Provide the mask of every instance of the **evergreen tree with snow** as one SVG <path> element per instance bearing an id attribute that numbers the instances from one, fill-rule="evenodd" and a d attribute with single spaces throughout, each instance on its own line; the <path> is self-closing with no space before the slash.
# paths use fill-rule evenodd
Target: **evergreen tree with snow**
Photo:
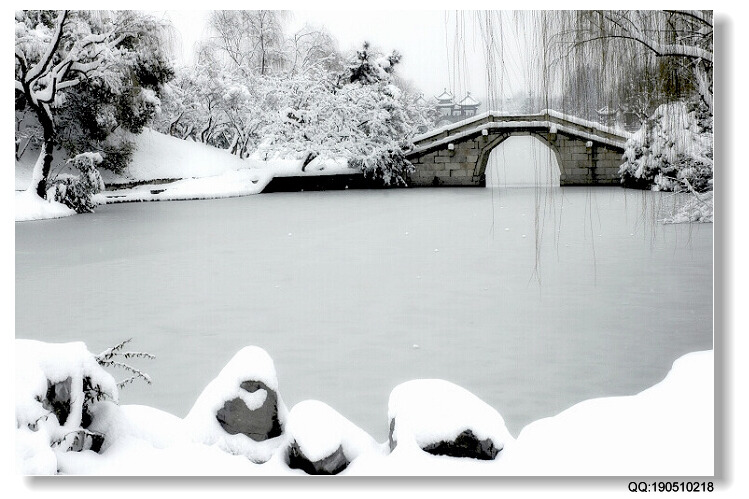
<path id="1" fill-rule="evenodd" d="M 90 152 L 102 155 L 101 167 L 119 171 L 128 163 L 132 147 L 127 135 L 139 133 L 159 109 L 161 85 L 172 77 L 173 73 L 163 48 L 162 34 L 165 26 L 150 16 L 134 11 L 29 11 L 15 12 L 15 99 L 17 111 L 29 110 L 36 118 L 42 130 L 43 144 L 33 171 L 30 188 L 42 198 L 46 198 L 49 176 L 55 148 L 64 147 L 70 156 Z"/>
<path id="2" fill-rule="evenodd" d="M 350 166 L 360 169 L 366 177 L 385 186 L 407 186 L 408 175 L 415 169 L 406 158 L 405 153 L 416 130 L 414 125 L 406 111 L 406 105 L 401 90 L 395 85 L 393 80 L 395 67 L 401 60 L 400 54 L 395 50 L 387 57 L 373 50 L 368 42 L 364 42 L 361 50 L 357 50 L 349 61 L 347 68 L 349 84 L 341 91 L 359 95 L 354 99 L 361 111 L 356 129 L 358 138 L 355 155 L 349 159 Z"/>
<path id="3" fill-rule="evenodd" d="M 349 83 L 359 83 L 365 85 L 370 85 L 385 82 L 389 82 L 394 72 L 395 65 L 401 61 L 401 56 L 395 49 L 387 58 L 371 50 L 369 42 L 364 41 L 362 49 L 356 51 L 354 55 L 349 61 L 346 67 L 348 72 L 348 79 Z"/>

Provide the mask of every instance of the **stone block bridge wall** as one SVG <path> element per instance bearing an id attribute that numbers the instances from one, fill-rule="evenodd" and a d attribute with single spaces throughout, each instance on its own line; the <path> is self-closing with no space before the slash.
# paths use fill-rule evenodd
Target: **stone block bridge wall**
<path id="1" fill-rule="evenodd" d="M 590 133 L 597 130 L 573 130 L 569 133 L 558 130 L 554 123 L 548 120 L 532 122 L 527 120 L 517 121 L 517 127 L 507 121 L 495 128 L 484 118 L 484 127 L 479 123 L 470 123 L 462 127 L 469 130 L 452 129 L 416 143 L 416 148 L 407 156 L 416 168 L 409 178 L 411 186 L 486 186 L 486 168 L 490 152 L 508 138 L 514 136 L 535 136 L 550 147 L 560 168 L 560 185 L 619 185 L 619 168 L 623 161 L 624 139 L 601 136 L 599 141 Z"/>

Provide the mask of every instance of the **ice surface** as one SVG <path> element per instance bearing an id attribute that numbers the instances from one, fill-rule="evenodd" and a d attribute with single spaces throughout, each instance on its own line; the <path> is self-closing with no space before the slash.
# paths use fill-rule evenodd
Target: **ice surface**
<path id="1" fill-rule="evenodd" d="M 37 224 L 16 224 L 15 311 L 16 336 L 53 342 L 83 340 L 96 352 L 119 342 L 128 330 L 143 350 L 158 358 L 140 365 L 155 382 L 130 384 L 122 393 L 123 403 L 149 405 L 184 418 L 201 392 L 238 350 L 251 343 L 271 352 L 281 379 L 283 400 L 292 404 L 309 398 L 324 401 L 380 441 L 387 438 L 386 400 L 395 385 L 416 378 L 440 378 L 459 384 L 499 410 L 514 437 L 528 423 L 595 396 L 633 395 L 663 378 L 674 359 L 687 352 L 712 347 L 712 226 L 664 226 L 655 222 L 654 210 L 678 195 L 601 187 L 552 189 L 429 189 L 285 193 L 215 201 L 127 204 L 101 207 L 96 214 Z M 39 308 L 38 298 L 49 293 L 50 283 L 65 283 L 80 268 L 94 285 L 77 287 L 75 293 L 58 293 Z M 536 215 L 534 202 L 547 205 Z"/>

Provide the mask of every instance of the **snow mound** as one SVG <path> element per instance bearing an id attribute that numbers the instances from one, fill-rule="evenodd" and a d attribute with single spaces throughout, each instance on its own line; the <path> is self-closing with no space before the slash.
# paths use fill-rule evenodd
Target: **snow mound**
<path id="1" fill-rule="evenodd" d="M 215 176 L 185 179 L 159 185 L 142 185 L 127 189 L 109 191 L 105 194 L 107 203 L 128 202 L 210 199 L 245 196 L 260 193 L 273 177 L 270 172 L 244 169 L 229 171 Z"/>
<path id="2" fill-rule="evenodd" d="M 15 191 L 15 221 L 26 221 L 47 219 L 67 217 L 76 213 L 76 212 L 63 204 L 52 200 L 47 200 L 41 199 L 34 190 Z"/>
<path id="3" fill-rule="evenodd" d="M 227 400 L 239 399 L 250 408 L 260 408 L 279 386 L 273 362 L 265 350 L 252 346 L 240 350 L 202 393 L 185 419 L 145 406 L 118 406 L 116 381 L 102 369 L 83 343 L 50 344 L 29 340 L 16 340 L 16 467 L 19 474 L 208 476 L 213 475 L 298 475 L 304 472 L 290 467 L 289 448 L 295 443 L 309 460 L 319 460 L 343 452 L 348 463 L 344 475 L 472 476 L 712 476 L 714 472 L 713 351 L 695 352 L 677 359 L 663 381 L 637 395 L 594 399 L 577 404 L 555 416 L 528 424 L 515 441 L 509 434 L 499 413 L 466 390 L 447 381 L 432 379 L 410 381 L 397 386 L 391 393 L 388 408 L 395 448 L 389 453 L 387 442 L 378 444 L 365 432 L 323 402 L 308 400 L 296 404 L 289 414 L 278 397 L 278 417 L 285 425 L 283 434 L 260 443 L 243 434 L 228 434 L 215 416 Z M 469 428 L 479 440 L 489 438 L 504 449 L 492 460 L 464 459 L 424 452 L 424 446 L 453 439 Z M 70 449 L 73 435 L 81 436 L 86 432 L 105 435 L 99 453 L 85 448 Z M 85 405 L 86 377 L 107 399 Z M 268 388 L 251 391 L 241 388 L 248 378 Z M 60 401 L 70 400 L 69 410 L 60 411 Z"/>
<path id="4" fill-rule="evenodd" d="M 713 351 L 690 353 L 676 360 L 671 370 L 662 382 L 634 396 L 601 398 L 584 401 L 553 417 L 535 421 L 524 428 L 518 437 L 511 459 L 513 474 L 523 474 L 565 476 L 617 475 L 640 476 L 709 476 L 713 474 L 714 456 Z"/>
<path id="5" fill-rule="evenodd" d="M 244 160 L 226 151 L 203 144 L 180 139 L 145 128 L 142 133 L 134 137 L 136 146 L 131 161 L 124 175 L 117 175 L 110 172 L 103 172 L 104 181 L 107 185 L 133 181 L 147 181 L 159 179 L 179 179 L 214 176 L 235 170 L 239 170 L 248 167 Z"/>
<path id="6" fill-rule="evenodd" d="M 503 418 L 496 410 L 462 387 L 440 379 L 421 379 L 407 382 L 397 386 L 391 393 L 388 405 L 388 417 L 391 422 L 391 441 L 397 442 L 397 447 L 418 445 L 422 449 L 436 443 L 453 441 L 462 433 L 468 430 L 479 440 L 491 439 L 497 449 L 502 449 L 506 443 L 513 440 L 505 425 Z"/>
<path id="7" fill-rule="evenodd" d="M 355 425 L 325 403 L 315 400 L 306 400 L 295 405 L 290 411 L 286 428 L 289 440 L 295 442 L 306 457 L 311 461 L 318 461 L 332 455 L 340 446 L 349 462 L 365 453 L 370 452 L 379 447 L 375 440 L 363 430 Z"/>
<path id="8" fill-rule="evenodd" d="M 221 371 L 217 377 L 207 385 L 184 420 L 186 426 L 194 441 L 210 445 L 214 445 L 231 454 L 242 455 L 257 463 L 268 461 L 281 442 L 281 437 L 258 441 L 243 433 L 230 434 L 224 428 L 217 417 L 220 411 L 225 408 L 226 404 L 236 400 L 242 401 L 250 412 L 262 408 L 271 395 L 267 390 L 272 390 L 276 397 L 277 421 L 283 428 L 288 412 L 278 392 L 278 382 L 273 361 L 266 351 L 256 346 L 248 346 L 239 351 Z M 251 393 L 242 387 L 248 381 L 264 384 L 267 388 L 259 388 Z"/>
<path id="9" fill-rule="evenodd" d="M 96 418 L 106 426 L 108 446 L 100 453 L 68 453 L 59 460 L 60 473 L 72 475 L 125 476 L 237 476 L 262 473 L 271 474 L 272 470 L 258 467 L 243 456 L 232 455 L 219 448 L 192 441 L 181 419 L 168 413 L 145 406 L 128 405 L 120 406 L 110 404 Z"/>

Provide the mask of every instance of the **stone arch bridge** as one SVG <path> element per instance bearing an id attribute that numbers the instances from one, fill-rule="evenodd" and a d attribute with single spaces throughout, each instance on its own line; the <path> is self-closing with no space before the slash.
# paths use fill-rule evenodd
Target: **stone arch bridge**
<path id="1" fill-rule="evenodd" d="M 409 177 L 409 186 L 486 186 L 485 173 L 490 152 L 505 140 L 513 136 L 534 136 L 541 140 L 553 151 L 560 169 L 560 185 L 613 185 L 619 183 L 619 167 L 623 162 L 622 157 L 628 133 L 547 109 L 539 114 L 525 115 L 513 115 L 490 111 L 469 119 L 422 134 L 414 139 L 414 148 L 406 155 L 416 169 Z"/>

